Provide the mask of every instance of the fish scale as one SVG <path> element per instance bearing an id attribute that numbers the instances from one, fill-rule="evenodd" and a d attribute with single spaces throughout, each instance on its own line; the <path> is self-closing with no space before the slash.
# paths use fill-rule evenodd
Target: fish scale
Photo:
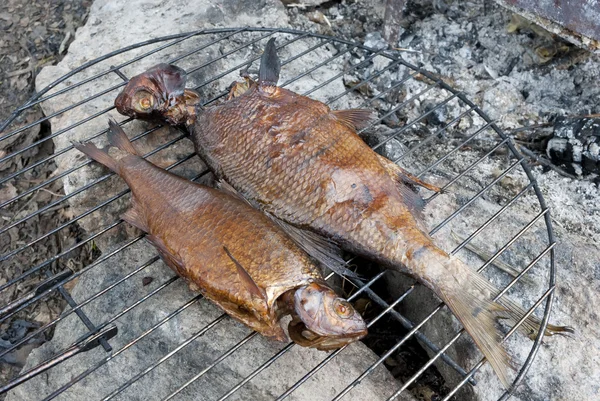
<path id="1" fill-rule="evenodd" d="M 533 316 L 526 317 L 523 308 L 506 298 L 493 299 L 499 290 L 459 259 L 448 254 L 436 246 L 425 230 L 421 219 L 424 202 L 414 188 L 419 186 L 435 191 L 441 190 L 422 181 L 376 153 L 355 132 L 370 119 L 371 112 L 364 110 L 332 110 L 325 104 L 277 86 L 280 66 L 273 37 L 268 43 L 261 59 L 258 83 L 251 82 L 246 92 L 233 91 L 227 101 L 207 108 L 196 107 L 184 102 L 162 112 L 166 121 L 173 121 L 179 110 L 186 110 L 179 121 L 187 125 L 197 152 L 219 179 L 224 180 L 254 205 L 280 221 L 291 235 L 317 258 L 335 250 L 321 250 L 322 237 L 351 252 L 378 262 L 387 267 L 410 275 L 432 290 L 450 309 L 463 325 L 490 363 L 504 385 L 508 388 L 511 360 L 501 343 L 501 337 L 495 325 L 499 317 L 507 319 L 528 335 L 539 330 L 541 322 Z M 547 325 L 545 335 L 568 332 L 569 328 Z M 129 83 L 124 92 L 135 91 L 135 85 Z M 190 100 L 199 97 L 192 94 Z"/>
<path id="2" fill-rule="evenodd" d="M 375 226 L 372 221 L 386 222 L 387 216 L 376 217 L 382 208 L 397 221 L 415 221 L 403 204 L 397 201 L 400 196 L 396 183 L 387 173 L 373 152 L 361 140 L 357 142 L 353 131 L 329 116 L 329 109 L 323 104 L 279 88 L 278 105 L 271 99 L 266 99 L 258 87 L 241 96 L 215 107 L 207 108 L 197 115 L 196 124 L 192 127 L 192 136 L 200 153 L 207 159 L 219 159 L 210 167 L 221 172 L 220 178 L 227 180 L 246 198 L 261 205 L 264 210 L 294 225 L 313 228 L 330 238 L 341 238 L 356 248 L 363 249 L 378 259 L 399 262 L 407 247 L 399 247 L 396 241 L 399 224 Z M 290 144 L 299 131 L 307 131 L 306 140 L 284 148 L 276 158 L 270 159 L 271 149 L 279 143 Z M 423 234 L 410 230 L 405 234 L 411 239 L 411 247 L 418 248 L 431 242 Z M 345 185 L 347 202 L 335 203 L 328 194 L 336 186 Z M 375 200 L 387 194 L 395 194 L 379 203 Z M 339 179 L 336 183 L 331 179 L 337 175 Z M 313 121 L 320 121 L 321 125 L 314 125 Z M 274 126 L 270 121 L 278 121 Z M 364 192 L 369 191 L 368 199 Z M 293 109 L 287 114 L 288 107 Z"/>
<path id="3" fill-rule="evenodd" d="M 512 304 L 496 305 L 488 294 L 499 292 L 492 285 L 459 260 L 436 247 L 413 214 L 411 205 L 418 196 L 390 173 L 381 162 L 379 156 L 363 142 L 353 129 L 341 120 L 324 104 L 279 87 L 263 89 L 259 83 L 240 96 L 219 105 L 197 111 L 195 124 L 188 127 L 197 151 L 219 178 L 225 180 L 250 201 L 266 212 L 300 229 L 308 229 L 334 241 L 345 249 L 412 276 L 432 290 L 447 304 L 463 324 L 492 365 L 504 385 L 509 383 L 507 368 L 510 364 L 510 358 L 502 346 L 495 324 L 497 311 L 506 308 L 513 321 L 518 321 L 524 314 L 523 309 Z M 529 318 L 528 328 L 539 327 L 539 321 Z M 273 143 L 271 132 L 274 125 L 279 143 Z M 274 147 L 278 157 L 269 158 Z M 252 113 L 239 113 L 250 109 Z M 301 136 L 303 141 L 293 141 Z"/>
<path id="4" fill-rule="evenodd" d="M 292 313 L 289 333 L 296 342 L 321 349 L 332 349 L 357 340 L 366 334 L 366 325 L 358 313 L 335 294 L 326 284 L 318 268 L 309 255 L 300 249 L 286 233 L 266 216 L 238 197 L 226 192 L 191 182 L 157 167 L 139 156 L 120 127 L 111 121 L 109 143 L 120 150 L 114 157 L 90 144 L 75 144 L 76 148 L 110 168 L 125 180 L 132 192 L 132 208 L 122 216 L 124 220 L 146 232 L 148 240 L 155 246 L 166 263 L 196 289 L 232 316 L 268 337 L 280 340 L 287 338 L 280 323 L 280 316 Z M 317 311 L 307 312 L 305 305 L 317 305 Z M 313 335 L 306 339 L 302 333 L 305 329 Z"/>

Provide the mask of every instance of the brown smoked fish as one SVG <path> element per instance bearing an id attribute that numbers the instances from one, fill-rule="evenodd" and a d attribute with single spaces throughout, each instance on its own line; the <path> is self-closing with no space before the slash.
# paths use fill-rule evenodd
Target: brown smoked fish
<path id="1" fill-rule="evenodd" d="M 291 338 L 299 344 L 324 350 L 337 348 L 362 338 L 366 333 L 366 325 L 361 317 L 348 302 L 340 298 L 325 283 L 318 268 L 306 253 L 297 247 L 291 238 L 263 214 L 232 194 L 195 183 L 161 169 L 139 156 L 121 128 L 111 120 L 109 142 L 114 148 L 110 155 L 91 144 L 75 143 L 75 147 L 93 159 L 105 165 L 124 179 L 132 191 L 132 207 L 121 218 L 147 233 L 147 238 L 157 249 L 165 262 L 179 275 L 233 317 L 269 338 L 285 340 L 286 336 L 279 322 L 282 315 L 291 314 L 293 319 L 288 327 Z"/>
<path id="2" fill-rule="evenodd" d="M 151 88 L 148 84 L 140 95 L 140 84 L 149 77 L 143 73 L 125 88 L 115 103 L 121 113 L 138 118 L 161 115 L 172 123 L 187 125 L 198 153 L 221 180 L 225 180 L 252 204 L 297 230 L 310 230 L 336 243 L 346 250 L 363 256 L 416 278 L 441 298 L 460 321 L 486 357 L 504 385 L 508 387 L 510 382 L 507 369 L 511 362 L 501 343 L 501 338 L 495 326 L 498 316 L 516 322 L 525 315 L 523 309 L 505 297 L 493 303 L 493 298 L 499 291 L 480 275 L 457 258 L 438 248 L 424 230 L 420 215 L 424 202 L 412 187 L 419 185 L 435 191 L 439 189 L 419 180 L 368 147 L 355 132 L 371 118 L 368 110 L 349 110 L 333 111 L 327 105 L 277 86 L 280 65 L 273 40 L 270 40 L 262 57 L 258 83 L 246 78 L 246 86 L 239 84 L 234 87 L 228 100 L 215 106 L 204 108 L 197 104 L 198 96 L 184 89 L 185 75 L 177 67 L 161 65 L 154 73 L 179 70 L 182 80 L 168 88 Z M 530 335 L 537 333 L 540 321 L 530 316 L 521 327 Z M 153 106 L 143 110 L 139 103 L 131 102 L 132 94 L 139 98 L 152 97 Z M 161 93 L 179 93 L 175 102 L 160 100 Z M 566 327 L 548 326 L 545 334 L 568 331 Z"/>

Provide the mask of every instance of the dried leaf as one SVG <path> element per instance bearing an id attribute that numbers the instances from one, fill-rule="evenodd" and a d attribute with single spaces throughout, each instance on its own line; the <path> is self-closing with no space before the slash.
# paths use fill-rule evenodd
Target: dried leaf
<path id="1" fill-rule="evenodd" d="M 323 13 L 317 10 L 314 11 L 306 14 L 310 21 L 324 25 L 326 24 L 330 27 L 331 27 L 331 23 Z"/>
<path id="2" fill-rule="evenodd" d="M 17 189 L 9 182 L 8 182 L 1 186 L 0 187 L 0 203 L 2 203 L 13 198 L 18 195 L 17 194 Z"/>
<path id="3" fill-rule="evenodd" d="M 66 50 L 69 40 L 71 37 L 71 33 L 69 30 L 66 34 L 65 38 L 64 38 L 59 47 L 59 54 L 62 54 Z"/>

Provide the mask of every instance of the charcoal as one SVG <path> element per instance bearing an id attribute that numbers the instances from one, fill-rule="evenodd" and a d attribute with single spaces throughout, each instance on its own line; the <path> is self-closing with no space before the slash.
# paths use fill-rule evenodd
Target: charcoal
<path id="1" fill-rule="evenodd" d="M 546 153 L 553 163 L 560 166 L 564 166 L 567 171 L 577 174 L 596 174 L 600 173 L 600 119 L 592 118 L 558 118 L 554 124 L 553 134 L 546 147 Z"/>

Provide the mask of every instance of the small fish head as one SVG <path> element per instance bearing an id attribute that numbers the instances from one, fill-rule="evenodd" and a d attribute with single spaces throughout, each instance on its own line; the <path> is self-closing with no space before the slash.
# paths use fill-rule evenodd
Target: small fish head
<path id="1" fill-rule="evenodd" d="M 159 64 L 132 78 L 115 100 L 115 106 L 120 113 L 133 118 L 154 121 L 166 121 L 172 125 L 185 124 L 189 118 L 190 107 L 199 102 L 199 96 L 195 91 L 185 89 L 186 73 L 183 69 L 172 65 L 164 64 Z"/>
<path id="2" fill-rule="evenodd" d="M 293 319 L 288 328 L 289 334 L 293 341 L 303 346 L 326 350 L 336 349 L 363 338 L 367 333 L 367 328 L 363 319 L 350 303 L 340 297 L 331 289 L 324 285 L 317 283 L 311 284 L 297 289 L 294 295 L 294 310 Z"/>

